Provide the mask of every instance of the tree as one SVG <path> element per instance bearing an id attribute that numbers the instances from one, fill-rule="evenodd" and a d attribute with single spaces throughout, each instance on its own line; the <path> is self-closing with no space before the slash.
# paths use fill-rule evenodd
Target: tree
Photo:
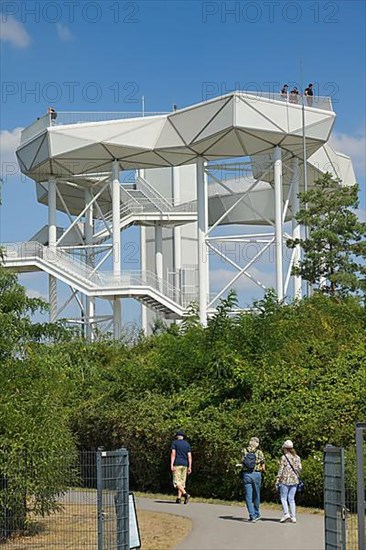
<path id="1" fill-rule="evenodd" d="M 307 208 L 303 208 L 294 216 L 300 224 L 308 228 L 308 237 L 304 239 L 291 239 L 286 242 L 290 249 L 299 244 L 303 248 L 304 256 L 297 266 L 293 267 L 292 274 L 300 276 L 326 294 L 334 295 L 365 292 L 366 288 L 366 223 L 360 221 L 354 211 L 358 206 L 358 186 L 343 186 L 327 172 L 324 176 L 316 180 L 314 188 L 305 193 L 300 193 L 299 197 L 303 204 L 307 204 Z"/>
<path id="2" fill-rule="evenodd" d="M 69 392 L 62 364 L 52 355 L 52 346 L 46 344 L 61 341 L 72 336 L 62 325 L 32 322 L 32 314 L 47 309 L 47 304 L 39 299 L 27 297 L 25 290 L 18 282 L 16 275 L 10 273 L 0 267 L 0 378 L 1 382 L 0 403 L 0 540 L 8 538 L 14 531 L 25 528 L 28 512 L 47 513 L 57 507 L 57 494 L 65 489 L 70 472 L 70 463 L 74 460 L 75 444 L 69 426 L 68 409 L 64 406 Z"/>

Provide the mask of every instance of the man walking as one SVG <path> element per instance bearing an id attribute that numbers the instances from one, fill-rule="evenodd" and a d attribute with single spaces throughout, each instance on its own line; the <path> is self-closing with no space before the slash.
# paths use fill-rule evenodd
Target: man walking
<path id="1" fill-rule="evenodd" d="M 176 439 L 172 442 L 171 449 L 171 470 L 173 474 L 173 484 L 177 491 L 177 496 L 176 503 L 180 505 L 182 496 L 186 505 L 190 497 L 185 488 L 187 475 L 190 475 L 192 471 L 192 453 L 190 444 L 184 439 L 185 435 L 183 431 L 179 430 L 175 435 Z"/>
<path id="2" fill-rule="evenodd" d="M 246 504 L 248 510 L 250 522 L 257 522 L 260 518 L 260 491 L 262 474 L 265 470 L 265 460 L 263 452 L 259 448 L 259 439 L 256 437 L 252 437 L 247 448 L 243 452 L 243 457 L 242 461 L 243 465 L 243 480 Z"/>

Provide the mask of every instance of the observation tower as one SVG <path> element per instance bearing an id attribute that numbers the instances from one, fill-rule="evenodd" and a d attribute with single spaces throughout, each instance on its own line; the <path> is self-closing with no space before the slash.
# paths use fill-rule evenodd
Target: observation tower
<path id="1" fill-rule="evenodd" d="M 17 156 L 21 171 L 35 182 L 38 201 L 48 208 L 48 222 L 27 242 L 5 244 L 5 267 L 21 272 L 42 271 L 48 274 L 49 285 L 50 321 L 56 321 L 71 301 L 77 302 L 86 335 L 93 338 L 99 326 L 112 325 L 115 339 L 121 335 L 122 298 L 134 298 L 142 304 L 142 325 L 145 331 L 156 314 L 168 319 L 183 319 L 192 300 L 198 302 L 200 322 L 204 325 L 220 299 L 243 276 L 265 291 L 266 286 L 251 270 L 265 251 L 272 250 L 276 292 L 280 300 L 290 294 L 302 297 L 302 279 L 291 276 L 291 268 L 300 258 L 300 247 L 292 250 L 285 269 L 286 238 L 299 238 L 301 229 L 293 217 L 299 209 L 298 192 L 313 186 L 316 179 L 327 171 L 339 179 L 342 185 L 354 185 L 355 179 L 351 158 L 333 150 L 328 143 L 336 117 L 329 97 L 313 97 L 311 105 L 292 103 L 286 95 L 236 91 L 226 95 L 167 113 L 58 113 L 54 121 L 48 113 L 23 130 Z M 126 231 L 132 225 L 140 226 L 139 269 L 129 271 L 121 260 L 121 253 Z M 210 290 L 210 264 L 214 255 L 230 265 L 234 275 L 213 296 Z M 227 252 L 226 243 L 254 243 L 257 253 L 243 264 Z M 59 283 L 65 283 L 71 292 L 65 301 L 60 304 Z M 111 305 L 110 314 L 98 315 L 98 303 L 102 300 Z M 57 223 L 62 213 L 67 223 Z M 123 172 L 133 176 L 124 182 Z"/>

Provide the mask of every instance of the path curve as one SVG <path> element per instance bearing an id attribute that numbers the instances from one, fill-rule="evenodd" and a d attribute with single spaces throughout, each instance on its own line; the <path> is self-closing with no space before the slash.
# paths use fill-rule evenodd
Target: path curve
<path id="1" fill-rule="evenodd" d="M 136 501 L 137 507 L 146 510 L 175 514 L 190 518 L 193 523 L 192 531 L 176 548 L 176 550 L 324 550 L 324 519 L 321 514 L 299 513 L 297 524 L 280 524 L 279 519 L 281 514 L 279 505 L 278 510 L 262 510 L 262 519 L 254 524 L 248 522 L 245 507 L 190 502 L 186 505 L 176 505 L 173 500 L 150 499 L 138 497 Z"/>

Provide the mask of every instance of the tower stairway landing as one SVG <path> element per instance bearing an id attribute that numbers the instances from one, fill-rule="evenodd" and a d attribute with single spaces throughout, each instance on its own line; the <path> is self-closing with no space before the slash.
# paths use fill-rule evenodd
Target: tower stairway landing
<path id="1" fill-rule="evenodd" d="M 20 273 L 36 271 L 43 271 L 53 276 L 88 296 L 109 299 L 117 297 L 134 298 L 163 314 L 168 319 L 181 319 L 184 315 L 188 304 L 197 297 L 184 295 L 176 288 L 149 271 L 123 271 L 117 275 L 107 272 L 99 272 L 78 259 L 74 258 L 64 251 L 57 248 L 44 246 L 37 242 L 29 242 L 22 243 L 12 243 L 4 246 L 4 266 Z"/>

